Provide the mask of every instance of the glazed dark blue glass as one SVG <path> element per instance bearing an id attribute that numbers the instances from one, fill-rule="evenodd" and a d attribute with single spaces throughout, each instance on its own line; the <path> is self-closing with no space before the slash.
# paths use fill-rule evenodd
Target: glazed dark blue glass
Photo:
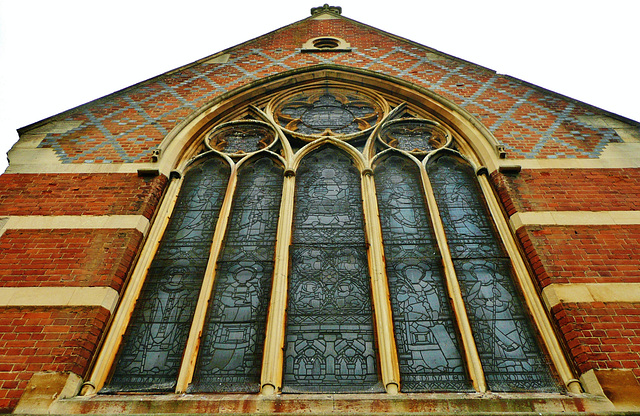
<path id="1" fill-rule="evenodd" d="M 475 340 L 489 390 L 505 392 L 540 391 L 558 392 L 559 388 L 545 359 L 519 293 L 515 285 L 511 264 L 492 223 L 473 169 L 452 155 L 443 155 L 428 165 L 428 171 L 441 216 Z"/>
<path id="2" fill-rule="evenodd" d="M 456 326 L 445 285 L 442 261 L 430 220 L 422 188 L 419 167 L 409 159 L 398 156 L 391 156 L 375 168 L 375 182 L 384 246 L 387 272 L 401 380 L 401 392 L 447 391 L 471 391 L 472 386 L 465 367 L 456 333 Z"/>
<path id="3" fill-rule="evenodd" d="M 108 393 L 123 391 L 156 392 L 169 392 L 174 391 L 183 354 L 209 256 L 213 235 L 230 174 L 230 168 L 224 160 L 214 157 L 190 169 L 186 174 L 174 210 L 150 267 L 121 346 L 111 379 L 101 392 Z"/>
<path id="4" fill-rule="evenodd" d="M 291 264 L 288 301 L 283 392 L 357 392 L 382 391 L 378 374 L 371 300 L 371 291 L 364 231 L 360 182 L 360 174 L 346 154 L 334 147 L 325 147 L 306 156 L 297 172 L 293 240 L 290 250 Z"/>

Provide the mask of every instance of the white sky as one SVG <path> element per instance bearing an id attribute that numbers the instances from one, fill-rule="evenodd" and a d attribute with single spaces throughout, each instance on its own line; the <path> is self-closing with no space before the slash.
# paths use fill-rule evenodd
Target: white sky
<path id="1" fill-rule="evenodd" d="M 266 33 L 309 16 L 311 7 L 320 6 L 327 0 L 267 1 L 198 1 L 194 0 L 170 1 L 113 0 L 72 1 L 0 0 L 0 173 L 6 168 L 5 154 L 18 139 L 17 129 Z M 640 122 L 640 0 L 635 0 L 508 0 L 447 0 L 399 0 L 385 1 L 363 0 L 340 0 L 329 4 L 342 6 L 344 16 L 571 97 Z"/>

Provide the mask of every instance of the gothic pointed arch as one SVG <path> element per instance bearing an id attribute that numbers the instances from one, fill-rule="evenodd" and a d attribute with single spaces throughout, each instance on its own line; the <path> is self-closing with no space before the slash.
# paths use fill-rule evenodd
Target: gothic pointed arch
<path id="1" fill-rule="evenodd" d="M 428 160 L 427 170 L 433 189 L 467 310 L 470 310 L 469 318 L 489 389 L 493 391 L 525 391 L 529 390 L 552 391 L 556 390 L 556 382 L 552 377 L 516 285 L 510 259 L 498 237 L 487 209 L 473 167 L 453 152 L 441 151 Z"/>
<path id="2" fill-rule="evenodd" d="M 104 391 L 149 391 L 187 393 L 236 392 L 312 392 L 333 393 L 376 392 L 561 391 L 554 382 L 556 372 L 566 385 L 573 378 L 542 315 L 539 299 L 517 300 L 529 277 L 513 264 L 522 264 L 513 242 L 498 225 L 505 222 L 496 210 L 488 211 L 481 201 L 495 200 L 490 188 L 460 154 L 479 166 L 494 168 L 500 155 L 491 134 L 463 109 L 428 90 L 370 71 L 323 65 L 277 75 L 242 88 L 203 106 L 172 132 L 158 150 L 161 169 L 177 169 L 162 208 L 171 219 L 166 223 L 156 220 L 112 330 L 90 378 L 98 390 L 106 384 Z M 208 232 L 197 283 L 179 286 L 190 294 L 188 317 L 171 325 L 180 342 L 154 349 L 154 342 L 171 327 L 157 310 L 178 313 L 163 287 L 149 289 L 155 279 L 174 279 L 170 273 L 153 273 L 168 247 L 181 254 L 189 244 L 186 227 L 177 222 L 183 206 L 214 203 L 198 199 L 215 191 L 217 196 L 215 218 L 192 232 Z M 199 169 L 213 163 L 225 172 L 211 189 L 214 174 L 204 174 L 201 185 L 190 185 Z M 156 335 L 146 337 L 126 335 L 149 315 L 159 316 L 145 331 Z M 461 227 L 492 231 L 469 236 L 451 218 L 476 216 Z M 555 354 L 552 368 L 537 341 L 538 335 Z M 463 206 L 450 199 L 470 193 L 472 202 Z M 146 373 L 131 371 L 154 361 L 159 364 Z M 191 208 L 186 217 L 197 223 L 201 210 Z M 485 300 L 494 307 L 491 311 L 478 305 Z M 141 355 L 145 357 L 122 361 L 119 357 Z M 484 207 L 466 214 L 471 205 Z M 157 370 L 171 362 L 171 371 Z"/>
<path id="3" fill-rule="evenodd" d="M 162 170 L 170 171 L 178 166 L 180 162 L 188 159 L 188 153 L 201 138 L 202 133 L 221 120 L 239 119 L 250 115 L 259 119 L 275 117 L 277 104 L 282 102 L 273 98 L 283 94 L 290 94 L 307 89 L 311 86 L 322 87 L 329 85 L 345 85 L 351 90 L 367 90 L 369 95 L 384 97 L 383 114 L 389 111 L 389 105 L 396 106 L 402 102 L 409 103 L 423 114 L 427 114 L 448 125 L 460 140 L 465 141 L 485 166 L 491 169 L 497 168 L 498 160 L 505 156 L 499 143 L 490 131 L 470 113 L 452 101 L 428 89 L 393 76 L 385 75 L 374 71 L 331 64 L 319 64 L 300 69 L 285 71 L 264 79 L 259 80 L 219 96 L 195 110 L 172 130 L 159 145 L 156 151 L 156 159 Z M 256 115 L 251 111 L 253 106 L 264 107 L 265 113 Z"/>
<path id="4" fill-rule="evenodd" d="M 291 253 L 291 268 L 289 284 L 289 300 L 283 389 L 292 392 L 347 392 L 372 391 L 378 384 L 378 374 L 367 256 L 361 194 L 360 173 L 349 156 L 335 146 L 325 144 L 305 156 L 296 172 L 296 192 Z"/>
<path id="5" fill-rule="evenodd" d="M 389 283 L 395 335 L 398 348 L 398 357 L 403 391 L 463 391 L 472 388 L 464 360 L 452 308 L 449 303 L 441 254 L 426 205 L 418 161 L 394 151 L 377 162 L 374 171 L 386 261 L 386 270 Z"/>

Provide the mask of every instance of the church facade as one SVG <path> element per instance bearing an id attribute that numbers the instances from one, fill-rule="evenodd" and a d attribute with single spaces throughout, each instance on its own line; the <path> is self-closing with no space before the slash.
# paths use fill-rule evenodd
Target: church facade
<path id="1" fill-rule="evenodd" d="M 616 414 L 640 411 L 640 123 L 622 117 L 343 17 L 339 7 L 314 7 L 309 18 L 19 130 L 20 139 L 9 153 L 10 166 L 0 179 L 0 410 L 22 414 L 201 413 L 377 413 Z"/>

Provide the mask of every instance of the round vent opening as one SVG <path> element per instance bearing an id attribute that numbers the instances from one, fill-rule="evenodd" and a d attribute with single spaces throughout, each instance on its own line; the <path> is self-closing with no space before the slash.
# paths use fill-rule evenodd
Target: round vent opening
<path id="1" fill-rule="evenodd" d="M 315 47 L 319 49 L 330 49 L 337 48 L 340 44 L 340 43 L 338 39 L 330 38 L 318 38 L 313 41 L 314 48 Z"/>

